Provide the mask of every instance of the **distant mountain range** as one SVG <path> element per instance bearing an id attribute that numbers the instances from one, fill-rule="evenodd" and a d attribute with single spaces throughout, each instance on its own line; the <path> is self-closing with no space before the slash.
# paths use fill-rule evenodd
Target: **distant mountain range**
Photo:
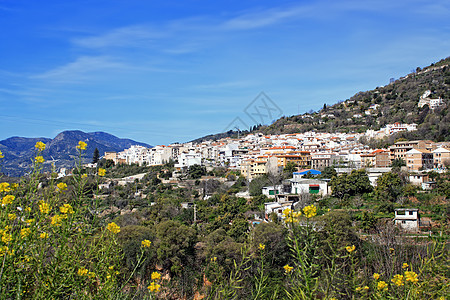
<path id="1" fill-rule="evenodd" d="M 95 132 L 87 133 L 80 131 L 65 131 L 58 134 L 54 139 L 46 138 L 35 138 L 13 137 L 0 141 L 0 149 L 5 157 L 2 160 L 2 167 L 1 172 L 10 176 L 20 176 L 30 171 L 32 166 L 32 160 L 36 153 L 35 145 L 37 141 L 41 141 L 46 144 L 46 148 L 42 154 L 46 161 L 44 164 L 44 170 L 50 170 L 52 162 L 58 170 L 60 167 L 73 167 L 78 154 L 76 147 L 79 141 L 83 141 L 87 143 L 87 148 L 83 156 L 85 162 L 91 162 L 95 148 L 99 150 L 100 156 L 107 151 L 114 151 L 119 152 L 133 145 L 139 145 L 147 147 L 153 147 L 144 143 L 134 141 L 130 139 L 122 139 L 110 134 L 103 132 Z"/>

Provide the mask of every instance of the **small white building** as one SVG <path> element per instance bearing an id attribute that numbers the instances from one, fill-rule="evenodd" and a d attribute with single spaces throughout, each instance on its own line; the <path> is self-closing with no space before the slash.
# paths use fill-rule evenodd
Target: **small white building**
<path id="1" fill-rule="evenodd" d="M 302 194 L 306 193 L 311 194 L 318 194 L 322 196 L 324 196 L 328 194 L 328 184 L 326 181 L 313 179 L 304 179 L 301 178 L 297 179 L 292 179 L 291 182 L 291 193 L 294 194 Z"/>
<path id="2" fill-rule="evenodd" d="M 278 185 L 274 186 L 267 186 L 262 188 L 262 194 L 268 197 L 269 198 L 275 198 L 275 195 L 281 194 L 283 189 L 283 186 L 281 185 Z"/>
<path id="3" fill-rule="evenodd" d="M 402 228 L 408 231 L 417 231 L 419 228 L 419 220 L 418 209 L 413 208 L 411 209 L 407 209 L 401 208 L 403 209 L 395 209 L 395 212 L 394 223 Z"/>
<path id="4" fill-rule="evenodd" d="M 293 203 L 292 201 L 289 201 L 285 202 L 268 202 L 264 204 L 265 208 L 265 219 L 269 221 L 271 213 L 275 213 L 280 221 L 283 217 L 282 211 L 286 209 L 286 208 L 293 209 Z"/>

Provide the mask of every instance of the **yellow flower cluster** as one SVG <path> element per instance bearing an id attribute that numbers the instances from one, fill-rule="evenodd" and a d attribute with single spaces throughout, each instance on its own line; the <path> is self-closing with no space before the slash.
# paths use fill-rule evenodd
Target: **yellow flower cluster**
<path id="1" fill-rule="evenodd" d="M 150 247 L 151 243 L 151 241 L 147 240 L 143 240 L 141 243 L 142 247 L 145 247 L 143 248 L 148 247 L 146 248 Z"/>
<path id="2" fill-rule="evenodd" d="M 41 151 L 45 150 L 46 144 L 40 141 L 39 141 L 35 144 L 35 148 L 39 150 L 40 151 Z"/>
<path id="3" fill-rule="evenodd" d="M 8 244 L 12 241 L 12 235 L 8 233 L 7 232 L 8 228 L 7 228 L 4 230 L 0 231 L 1 235 L 2 233 L 2 237 L 1 239 L 3 243 Z"/>
<path id="4" fill-rule="evenodd" d="M 377 289 L 380 290 L 386 290 L 387 288 L 387 283 L 384 281 L 379 281 L 377 284 Z"/>
<path id="5" fill-rule="evenodd" d="M 161 274 L 157 272 L 152 272 L 151 277 L 152 280 L 157 280 L 161 279 Z"/>
<path id="6" fill-rule="evenodd" d="M 47 239 L 49 237 L 48 233 L 44 232 L 43 231 L 40 235 L 40 238 L 43 239 Z"/>
<path id="7" fill-rule="evenodd" d="M 373 276 L 374 279 L 377 280 L 380 278 L 380 274 L 376 273 L 374 273 Z"/>
<path id="8" fill-rule="evenodd" d="M 155 293 L 159 292 L 160 286 L 158 283 L 153 282 L 152 281 L 148 287 L 148 290 L 151 292 L 155 292 Z"/>
<path id="9" fill-rule="evenodd" d="M 67 190 L 67 184 L 63 182 L 61 182 L 57 184 L 58 191 L 63 192 Z"/>
<path id="10" fill-rule="evenodd" d="M 369 289 L 369 287 L 367 286 L 363 286 L 365 287 L 357 287 L 356 290 L 358 292 L 362 292 L 370 290 Z"/>
<path id="11" fill-rule="evenodd" d="M 8 215 L 8 219 L 12 221 L 16 219 L 16 214 L 14 213 L 9 213 Z"/>
<path id="12" fill-rule="evenodd" d="M 404 284 L 403 280 L 404 276 L 399 274 L 395 274 L 393 279 L 391 279 L 391 283 L 392 281 L 395 285 L 399 286 L 403 286 Z"/>
<path id="13" fill-rule="evenodd" d="M 82 150 L 86 150 L 87 146 L 87 144 L 85 142 L 81 141 L 79 141 L 77 146 L 76 147 L 77 149 Z"/>
<path id="14" fill-rule="evenodd" d="M 11 195 L 6 195 L 6 196 L 2 198 L 2 206 L 4 206 L 10 204 L 15 200 L 15 196 Z"/>
<path id="15" fill-rule="evenodd" d="M 283 217 L 285 221 L 285 223 L 296 223 L 300 220 L 297 219 L 301 216 L 301 211 L 297 212 L 293 211 L 289 208 L 287 208 L 281 213 L 283 213 Z"/>
<path id="16" fill-rule="evenodd" d="M 2 182 L 1 184 L 0 182 L 0 192 L 4 192 L 7 193 L 11 191 L 10 184 L 6 182 Z"/>
<path id="17" fill-rule="evenodd" d="M 57 215 L 59 214 L 55 215 L 51 218 L 51 225 L 58 227 L 62 225 L 62 222 L 64 218 L 62 215 Z"/>
<path id="18" fill-rule="evenodd" d="M 287 264 L 288 265 L 286 265 L 283 267 L 285 271 L 285 274 L 289 274 L 293 269 L 293 267 L 292 267 Z"/>
<path id="19" fill-rule="evenodd" d="M 403 263 L 402 268 L 405 269 L 409 267 L 410 266 L 406 263 Z"/>
<path id="20" fill-rule="evenodd" d="M 414 283 L 418 282 L 418 274 L 414 273 L 416 272 L 410 271 L 405 271 L 405 275 L 406 281 L 408 281 Z"/>
<path id="21" fill-rule="evenodd" d="M 112 222 L 107 225 L 107 230 L 108 230 L 113 233 L 116 234 L 120 232 L 120 227 L 116 224 L 113 222 Z"/>
<path id="22" fill-rule="evenodd" d="M 38 163 L 44 163 L 45 159 L 41 156 L 36 156 L 35 158 L 35 162 Z"/>
<path id="23" fill-rule="evenodd" d="M 60 212 L 63 214 L 73 214 L 74 212 L 74 211 L 71 205 L 69 204 L 64 204 L 64 205 L 60 207 Z"/>
<path id="24" fill-rule="evenodd" d="M 260 243 L 258 248 L 262 251 L 263 250 L 265 249 L 265 245 Z"/>
<path id="25" fill-rule="evenodd" d="M 303 211 L 304 213 L 307 218 L 311 218 L 317 215 L 317 209 L 314 205 L 310 205 L 305 207 L 304 206 Z"/>
<path id="26" fill-rule="evenodd" d="M 31 233 L 31 229 L 29 228 L 22 228 L 20 234 L 21 238 L 25 238 Z"/>
<path id="27" fill-rule="evenodd" d="M 353 246 L 346 246 L 346 250 L 350 253 L 351 253 L 356 249 L 355 245 L 351 245 Z"/>
<path id="28" fill-rule="evenodd" d="M 106 170 L 102 168 L 99 168 L 98 170 L 98 174 L 101 178 L 102 177 L 106 175 Z"/>
<path id="29" fill-rule="evenodd" d="M 50 212 L 50 208 L 51 209 L 49 204 L 43 201 L 39 204 L 39 208 L 40 212 L 44 214 L 48 214 Z"/>
<path id="30" fill-rule="evenodd" d="M 88 274 L 88 270 L 84 268 L 79 268 L 77 274 L 80 276 L 84 276 Z"/>
<path id="31" fill-rule="evenodd" d="M 0 159 L 4 158 L 4 156 L 2 152 L 0 150 Z"/>

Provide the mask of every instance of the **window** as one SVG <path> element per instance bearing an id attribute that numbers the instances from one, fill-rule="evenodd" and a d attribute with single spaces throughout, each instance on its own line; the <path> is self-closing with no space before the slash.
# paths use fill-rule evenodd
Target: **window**
<path id="1" fill-rule="evenodd" d="M 413 215 L 413 211 L 409 211 L 409 215 Z"/>

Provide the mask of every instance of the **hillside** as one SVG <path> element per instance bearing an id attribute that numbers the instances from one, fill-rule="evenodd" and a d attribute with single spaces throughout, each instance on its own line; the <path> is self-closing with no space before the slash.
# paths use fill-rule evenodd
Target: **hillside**
<path id="1" fill-rule="evenodd" d="M 101 155 L 106 151 L 121 151 L 133 145 L 151 146 L 147 144 L 138 142 L 128 139 L 122 139 L 110 134 L 103 132 L 97 132 L 87 133 L 80 131 L 65 131 L 58 134 L 54 139 L 44 138 L 35 138 L 13 137 L 0 141 L 0 149 L 5 157 L 4 157 L 1 171 L 5 174 L 12 176 L 20 176 L 30 171 L 32 158 L 35 154 L 35 150 L 34 146 L 38 140 L 46 143 L 46 148 L 42 154 L 46 161 L 44 165 L 46 170 L 50 170 L 52 162 L 57 168 L 64 167 L 73 167 L 74 163 L 74 158 L 78 155 L 75 147 L 79 141 L 83 141 L 87 143 L 87 149 L 84 156 L 86 163 L 92 159 L 96 147 Z"/>
<path id="2" fill-rule="evenodd" d="M 353 132 L 363 132 L 369 129 L 377 130 L 385 125 L 397 122 L 404 123 L 418 123 L 418 131 L 398 134 L 397 138 L 402 137 L 408 139 L 429 139 L 437 141 L 450 141 L 449 127 L 450 123 L 449 107 L 450 91 L 450 57 L 422 69 L 417 67 L 416 71 L 396 80 L 385 86 L 376 88 L 372 90 L 358 93 L 346 100 L 330 106 L 325 106 L 317 112 L 281 118 L 269 126 L 262 127 L 260 131 L 269 134 L 304 132 L 312 130 L 332 132 L 336 131 Z M 430 98 L 442 98 L 444 104 L 432 111 L 426 104 L 423 108 L 418 107 L 419 100 L 426 90 L 431 91 Z M 370 107 L 379 104 L 378 109 L 370 109 Z"/>

